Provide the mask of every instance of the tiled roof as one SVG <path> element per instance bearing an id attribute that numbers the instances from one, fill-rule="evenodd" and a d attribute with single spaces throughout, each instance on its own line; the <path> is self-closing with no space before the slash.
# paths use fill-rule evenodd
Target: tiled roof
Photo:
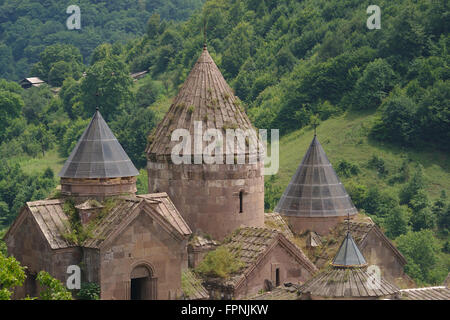
<path id="1" fill-rule="evenodd" d="M 218 246 L 220 244 L 217 240 L 210 239 L 202 235 L 197 233 L 198 234 L 193 235 L 192 239 L 190 239 L 189 244 L 192 248 L 201 249 L 207 249 Z"/>
<path id="2" fill-rule="evenodd" d="M 118 203 L 100 222 L 95 228 L 93 232 L 94 238 L 87 240 L 83 246 L 96 248 L 100 246 L 111 234 L 115 232 L 122 223 L 129 218 L 132 212 L 144 201 L 144 206 L 151 206 L 154 210 L 151 212 L 156 212 L 159 216 L 182 236 L 187 236 L 191 234 L 191 230 L 171 201 L 166 193 L 161 193 L 157 194 L 140 195 L 135 197 L 128 197 Z"/>
<path id="3" fill-rule="evenodd" d="M 316 136 L 315 135 L 301 163 L 277 205 L 274 211 L 287 216 L 312 217 L 329 217 L 354 215 L 358 212 L 354 206 L 350 197 L 335 172 Z"/>
<path id="4" fill-rule="evenodd" d="M 59 174 L 63 178 L 108 178 L 129 177 L 138 176 L 139 173 L 118 141 L 106 123 L 97 109 L 91 121 L 68 158 Z"/>
<path id="5" fill-rule="evenodd" d="M 401 295 L 401 299 L 408 300 L 450 300 L 450 289 L 446 287 L 442 286 L 436 287 L 430 287 L 420 288 L 408 289 L 400 290 Z"/>
<path id="6" fill-rule="evenodd" d="M 70 231 L 68 219 L 63 210 L 63 200 L 42 200 L 44 201 L 27 202 L 27 206 L 49 244 L 52 249 L 61 249 L 75 246 L 61 236 L 66 232 Z"/>
<path id="7" fill-rule="evenodd" d="M 181 237 L 185 237 L 191 234 L 191 230 L 173 204 L 166 193 L 161 193 L 157 194 L 151 194 L 134 197 L 122 197 L 118 198 L 114 205 L 106 215 L 100 219 L 98 223 L 93 229 L 93 237 L 86 240 L 82 245 L 84 247 L 97 248 L 114 233 L 116 233 L 121 225 L 131 218 L 140 213 L 137 209 L 140 205 L 143 210 L 147 207 L 151 208 L 150 212 L 156 216 L 162 224 L 166 225 L 171 230 Z M 52 249 L 60 249 L 77 246 L 65 239 L 63 235 L 71 231 L 68 218 L 63 209 L 64 201 L 60 199 L 55 200 L 45 200 L 32 202 L 28 202 L 26 207 L 31 213 L 49 244 Z M 11 233 L 11 228 L 15 227 L 14 223 L 7 234 Z M 86 203 L 80 205 L 84 207 Z"/>
<path id="8" fill-rule="evenodd" d="M 264 217 L 265 221 L 265 227 L 275 229 L 281 232 L 288 238 L 293 238 L 293 234 L 288 225 L 281 215 L 277 213 L 265 213 Z"/>
<path id="9" fill-rule="evenodd" d="M 185 129 L 189 131 L 191 137 L 195 136 L 194 124 L 198 121 L 202 123 L 203 134 L 207 129 L 217 129 L 221 130 L 234 129 L 251 130 L 253 139 L 256 139 L 256 134 L 243 108 L 224 78 L 205 47 L 201 55 L 191 71 L 164 118 L 157 127 L 156 131 L 149 139 L 150 143 L 146 151 L 148 155 L 161 156 L 170 156 L 173 148 L 180 141 L 171 141 L 171 135 L 175 129 Z M 221 131 L 223 135 L 223 149 L 226 145 L 225 131 Z M 194 141 L 191 142 L 191 154 L 194 155 Z M 209 142 L 202 141 L 201 152 Z"/>
<path id="10" fill-rule="evenodd" d="M 345 298 L 384 297 L 392 295 L 398 292 L 398 288 L 383 279 L 377 280 L 369 275 L 365 268 L 329 268 L 329 269 L 320 273 L 301 286 L 299 290 L 302 294 L 310 294 L 317 297 L 336 298 Z"/>
<path id="11" fill-rule="evenodd" d="M 170 225 L 178 231 L 180 235 L 186 236 L 191 234 L 192 232 L 190 228 L 177 209 L 167 194 L 168 193 L 156 193 L 154 194 L 138 195 L 137 198 L 142 198 L 148 201 L 153 201 L 152 203 L 157 208 L 156 212 L 160 214 L 164 219 L 170 223 Z M 155 200 L 158 203 L 154 203 Z"/>
<path id="12" fill-rule="evenodd" d="M 295 256 L 302 265 L 311 272 L 315 272 L 318 270 L 314 265 L 299 248 L 290 241 L 280 232 L 276 230 L 264 228 L 245 227 L 239 229 L 229 238 L 224 240 L 223 246 L 227 248 L 238 257 L 238 259 L 244 263 L 244 265 L 239 274 L 233 277 L 227 284 L 234 286 L 238 285 L 247 274 L 251 273 L 253 269 L 269 250 L 279 242 L 283 242 L 293 256 Z"/>
<path id="13" fill-rule="evenodd" d="M 202 280 L 198 277 L 189 269 L 182 272 L 182 290 L 187 300 L 205 300 L 209 298 L 209 294 L 205 288 L 202 284 Z"/>
<path id="14" fill-rule="evenodd" d="M 274 288 L 272 291 L 265 292 L 249 298 L 248 300 L 298 300 L 299 296 L 298 291 L 295 287 L 289 287 L 282 286 Z"/>

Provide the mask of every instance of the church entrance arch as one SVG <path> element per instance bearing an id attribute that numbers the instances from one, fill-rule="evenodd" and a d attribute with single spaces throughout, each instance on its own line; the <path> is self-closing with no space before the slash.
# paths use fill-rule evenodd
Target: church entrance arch
<path id="1" fill-rule="evenodd" d="M 154 275 L 153 270 L 148 265 L 142 264 L 135 267 L 132 271 L 130 276 L 131 280 L 130 291 L 130 300 L 157 300 L 157 279 Z"/>

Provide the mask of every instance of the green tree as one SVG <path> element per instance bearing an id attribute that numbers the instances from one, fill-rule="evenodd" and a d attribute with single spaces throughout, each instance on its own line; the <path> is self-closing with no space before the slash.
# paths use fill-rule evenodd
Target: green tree
<path id="1" fill-rule="evenodd" d="M 433 279 L 432 274 L 433 269 L 438 267 L 438 257 L 440 249 L 438 241 L 435 238 L 431 230 L 421 230 L 423 231 L 414 232 L 410 231 L 406 234 L 400 236 L 395 240 L 398 248 L 405 257 L 407 261 L 407 265 L 405 265 L 405 271 L 415 280 L 423 284 L 435 284 L 436 279 Z"/>
<path id="2" fill-rule="evenodd" d="M 33 66 L 31 73 L 41 78 L 42 80 L 51 82 L 59 85 L 63 82 L 61 78 L 70 76 L 76 79 L 81 78 L 83 67 L 83 58 L 78 48 L 74 46 L 65 44 L 56 44 L 46 47 L 45 49 L 40 55 L 40 61 Z M 53 72 L 51 68 L 55 68 Z"/>
<path id="3" fill-rule="evenodd" d="M 395 206 L 385 220 L 386 229 L 386 234 L 389 238 L 394 239 L 399 236 L 407 233 L 409 229 L 408 225 L 411 214 L 410 209 L 406 206 Z"/>
<path id="4" fill-rule="evenodd" d="M 10 300 L 14 288 L 22 285 L 26 277 L 25 272 L 25 268 L 21 266 L 19 262 L 13 257 L 7 257 L 0 251 L 0 300 Z"/>
<path id="5" fill-rule="evenodd" d="M 86 77 L 82 80 L 81 87 L 81 100 L 83 104 L 85 118 L 93 115 L 97 106 L 107 122 L 112 120 L 114 115 L 117 115 L 120 107 L 127 103 L 133 103 L 133 97 L 131 89 L 133 82 L 129 74 L 128 67 L 123 61 L 116 57 L 109 57 L 96 63 L 88 69 Z"/>
<path id="6" fill-rule="evenodd" d="M 373 109 L 379 106 L 383 98 L 387 96 L 394 85 L 395 79 L 395 74 L 390 65 L 384 59 L 377 59 L 368 64 L 363 73 L 356 83 L 353 93 L 353 97 L 352 107 L 358 110 Z"/>
<path id="7" fill-rule="evenodd" d="M 45 289 L 40 293 L 40 300 L 72 300 L 72 295 L 60 281 L 54 278 L 48 273 L 44 271 L 40 271 L 37 276 L 37 280 L 40 286 L 41 286 Z"/>
<path id="8" fill-rule="evenodd" d="M 17 118 L 22 110 L 24 103 L 22 99 L 18 94 L 0 89 L 0 139 L 3 139 L 6 130 L 10 124 L 13 119 Z"/>

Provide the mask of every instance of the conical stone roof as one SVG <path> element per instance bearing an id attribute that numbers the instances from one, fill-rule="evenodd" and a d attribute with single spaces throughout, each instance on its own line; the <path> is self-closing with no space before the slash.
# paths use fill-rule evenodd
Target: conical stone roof
<path id="1" fill-rule="evenodd" d="M 357 211 L 343 185 L 337 176 L 320 143 L 315 135 L 301 163 L 277 205 L 274 211 L 288 216 L 309 217 L 333 217 L 340 216 L 355 215 Z"/>
<path id="2" fill-rule="evenodd" d="M 107 178 L 130 177 L 138 176 L 139 173 L 108 126 L 98 110 L 97 110 L 87 128 L 82 135 L 63 167 L 59 175 L 62 178 Z"/>
<path id="3" fill-rule="evenodd" d="M 171 135 L 175 129 L 184 129 L 188 130 L 192 138 L 191 149 L 191 154 L 198 154 L 194 150 L 195 122 L 201 122 L 203 134 L 208 129 L 221 129 L 223 136 L 223 151 L 225 155 L 226 138 L 225 129 L 234 129 L 251 130 L 255 140 L 256 134 L 238 98 L 234 95 L 233 91 L 227 83 L 209 53 L 205 45 L 201 55 L 191 71 L 172 104 L 164 119 L 159 124 L 154 134 L 149 137 L 149 144 L 146 151 L 148 155 L 165 156 L 170 155 L 174 146 L 180 143 L 179 141 L 171 141 Z M 202 150 L 211 142 L 203 142 L 201 150 Z M 195 138 L 202 139 L 200 135 Z"/>
<path id="4" fill-rule="evenodd" d="M 336 267 L 363 267 L 367 265 L 367 263 L 364 257 L 358 248 L 353 238 L 348 231 L 347 234 L 338 251 L 338 252 L 333 260 L 332 265 Z"/>

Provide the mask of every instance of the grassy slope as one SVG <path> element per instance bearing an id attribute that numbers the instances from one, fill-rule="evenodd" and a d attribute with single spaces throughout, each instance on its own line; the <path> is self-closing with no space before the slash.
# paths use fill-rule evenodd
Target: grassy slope
<path id="1" fill-rule="evenodd" d="M 422 163 L 427 184 L 427 191 L 431 199 L 436 199 L 443 189 L 450 195 L 450 159 L 448 154 L 431 150 L 421 150 L 403 149 L 390 145 L 372 141 L 368 139 L 368 133 L 375 118 L 375 114 L 352 113 L 329 119 L 321 123 L 317 130 L 318 137 L 333 166 L 337 166 L 339 160 L 345 160 L 358 164 L 361 169 L 361 173 L 352 179 L 366 185 L 376 184 L 383 188 L 397 190 L 402 186 L 398 184 L 392 186 L 387 183 L 388 178 L 381 179 L 375 171 L 367 168 L 367 163 L 374 154 L 384 159 L 390 175 L 399 168 L 405 158 L 410 158 L 414 163 Z M 274 184 L 284 189 L 288 184 L 301 161 L 313 137 L 313 130 L 309 128 L 304 128 L 280 138 L 280 169 Z M 344 184 L 350 179 L 341 178 Z M 414 165 L 410 165 L 412 171 L 414 171 Z"/>

